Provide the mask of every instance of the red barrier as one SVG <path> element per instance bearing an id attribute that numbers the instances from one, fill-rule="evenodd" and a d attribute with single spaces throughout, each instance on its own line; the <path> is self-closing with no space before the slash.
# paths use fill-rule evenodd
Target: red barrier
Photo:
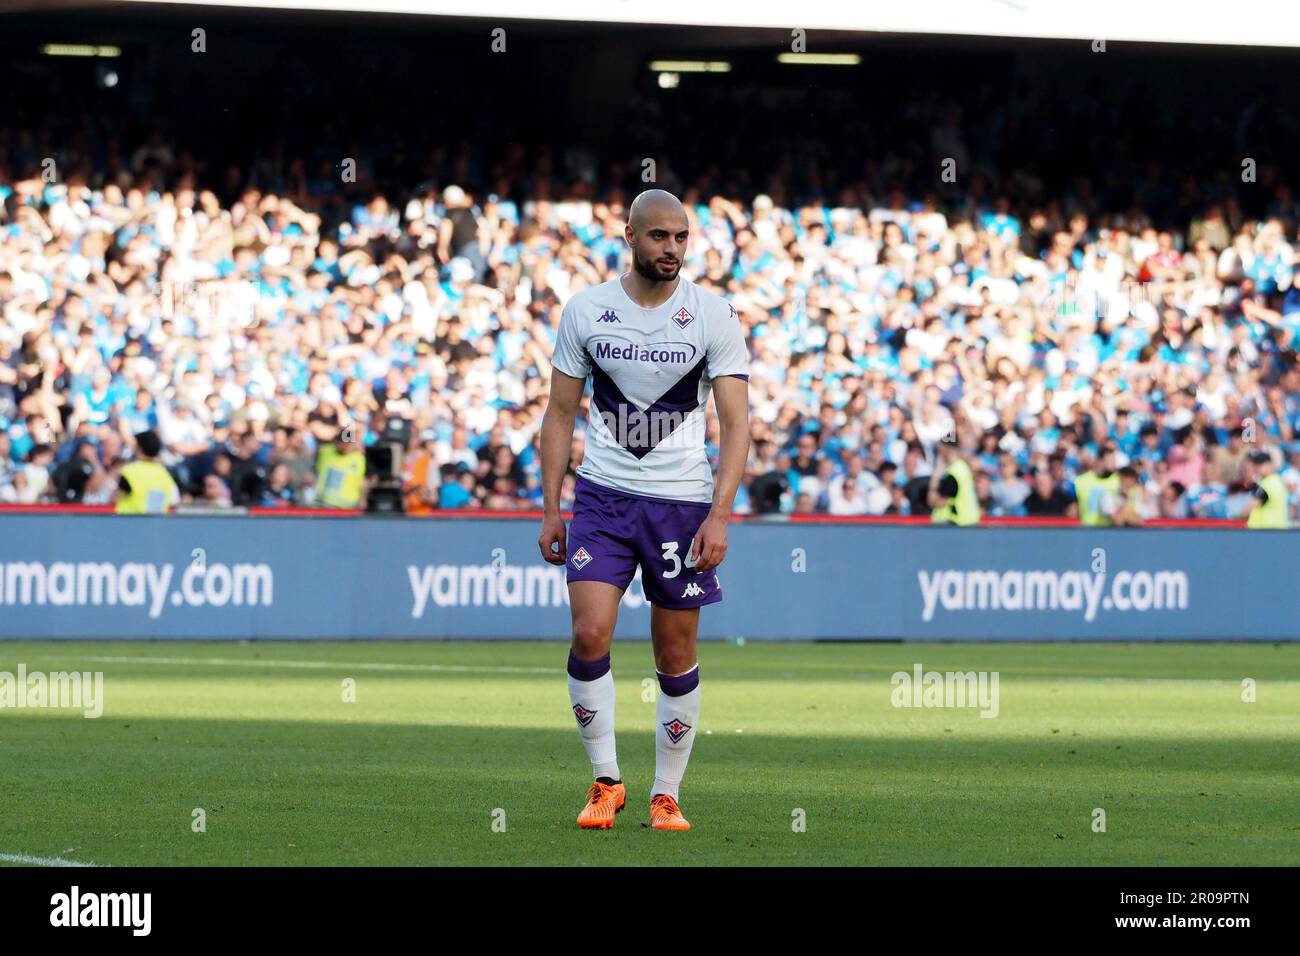
<path id="1" fill-rule="evenodd" d="M 733 520 L 755 522 L 786 522 L 800 524 L 927 525 L 933 524 L 928 516 L 839 516 L 821 514 L 762 516 L 735 514 Z M 317 517 L 336 518 L 355 517 L 367 514 L 361 509 L 259 507 L 230 511 L 219 509 L 187 511 L 187 515 L 247 514 L 257 517 Z M 477 509 L 449 509 L 418 516 L 402 515 L 406 519 L 508 519 L 540 521 L 543 516 L 542 510 L 492 511 Z M 0 513 L 36 513 L 111 514 L 114 510 L 111 505 L 41 504 L 0 504 Z M 980 522 L 983 527 L 1080 527 L 1076 518 L 1031 516 L 1027 517 L 986 517 Z M 1183 519 L 1150 519 L 1143 527 L 1155 528 L 1244 528 L 1244 519 L 1187 518 Z M 563 514 L 567 519 L 572 514 L 566 510 Z"/>

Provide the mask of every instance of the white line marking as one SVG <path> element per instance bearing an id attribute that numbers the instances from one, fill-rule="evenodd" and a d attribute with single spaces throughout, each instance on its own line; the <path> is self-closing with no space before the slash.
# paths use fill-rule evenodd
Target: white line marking
<path id="1" fill-rule="evenodd" d="M 265 659 L 247 659 L 168 657 L 98 656 L 69 658 L 65 657 L 42 656 L 31 658 L 39 660 L 77 660 L 98 663 L 178 664 L 208 666 L 249 667 L 279 667 L 288 668 L 436 672 L 483 672 L 545 674 L 552 675 L 564 672 L 559 668 L 523 667 L 500 665 L 450 665 L 376 662 L 341 662 Z"/>
<path id="2" fill-rule="evenodd" d="M 26 865 L 52 867 L 97 867 L 95 863 L 69 860 L 59 858 L 53 858 L 37 857 L 24 854 L 6 854 L 0 853 L 0 863 L 13 863 Z"/>

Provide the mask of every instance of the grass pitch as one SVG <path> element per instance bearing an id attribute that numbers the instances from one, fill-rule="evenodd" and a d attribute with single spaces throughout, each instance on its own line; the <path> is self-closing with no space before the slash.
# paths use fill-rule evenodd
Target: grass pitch
<path id="1" fill-rule="evenodd" d="M 565 646 L 539 643 L 164 644 L 44 642 L 0 645 L 0 671 L 104 671 L 104 715 L 86 720 L 79 710 L 0 709 L 0 859 L 28 857 L 113 865 L 878 865 L 1290 865 L 1300 856 L 1297 772 L 1300 737 L 1300 645 L 701 645 L 703 711 L 681 805 L 696 828 L 688 834 L 657 833 L 646 826 L 654 757 L 653 663 L 646 643 L 617 643 L 614 650 L 620 763 L 630 798 L 613 831 L 581 832 L 573 824 L 591 774 L 569 710 L 564 676 Z M 894 708 L 890 676 L 920 662 L 926 671 L 999 671 L 999 715 L 989 720 L 973 709 Z M 1255 702 L 1242 701 L 1242 678 L 1257 681 Z M 192 829 L 195 809 L 206 814 L 206 833 Z M 355 680 L 355 702 L 344 702 L 344 680 Z M 1094 832 L 1095 809 L 1105 810 L 1105 832 Z"/>

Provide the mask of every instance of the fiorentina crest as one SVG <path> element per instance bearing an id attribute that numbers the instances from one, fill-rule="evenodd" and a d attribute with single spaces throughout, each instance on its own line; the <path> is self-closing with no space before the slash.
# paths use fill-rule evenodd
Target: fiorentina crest
<path id="1" fill-rule="evenodd" d="M 676 744 L 693 728 L 676 717 L 662 725 L 673 743 Z"/>

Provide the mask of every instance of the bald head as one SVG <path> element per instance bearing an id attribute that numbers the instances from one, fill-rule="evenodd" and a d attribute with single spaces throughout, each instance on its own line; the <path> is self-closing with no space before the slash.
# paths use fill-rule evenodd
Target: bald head
<path id="1" fill-rule="evenodd" d="M 689 224 L 684 206 L 675 196 L 664 190 L 652 189 L 639 194 L 630 205 L 625 237 L 633 253 L 633 266 L 638 275 L 651 282 L 670 282 L 676 279 L 686 252 Z"/>
<path id="2" fill-rule="evenodd" d="M 652 189 L 640 193 L 633 201 L 629 209 L 629 225 L 636 234 L 642 234 L 651 223 L 664 223 L 666 227 L 671 228 L 677 223 L 684 229 L 687 221 L 685 210 L 681 202 L 672 193 L 659 189 Z"/>

